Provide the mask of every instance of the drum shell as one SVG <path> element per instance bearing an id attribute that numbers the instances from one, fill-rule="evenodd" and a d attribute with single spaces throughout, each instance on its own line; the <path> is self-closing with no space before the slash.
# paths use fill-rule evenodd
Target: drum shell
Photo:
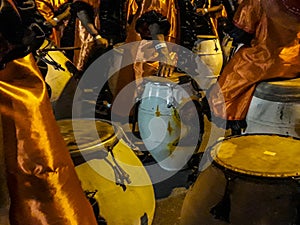
<path id="1" fill-rule="evenodd" d="M 58 69 L 51 65 L 47 64 L 47 72 L 45 78 L 46 83 L 50 86 L 51 90 L 51 94 L 50 99 L 55 117 L 57 120 L 71 118 L 72 116 L 73 102 L 75 94 L 77 87 L 77 82 L 74 76 L 74 73 L 78 72 L 75 66 L 65 55 L 63 51 L 59 50 L 55 51 L 48 51 L 45 57 L 46 60 L 55 62 L 62 67 Z M 40 49 L 41 50 L 49 50 L 57 48 L 51 41 L 46 39 Z M 78 104 L 78 110 L 80 110 L 80 106 Z"/>
<path id="2" fill-rule="evenodd" d="M 138 124 L 140 135 L 147 149 L 162 168 L 171 171 L 181 169 L 182 163 L 186 161 L 187 156 L 191 155 L 192 148 L 186 149 L 186 154 L 180 154 L 176 151 L 174 151 L 179 141 L 184 124 L 182 124 L 180 118 L 178 110 L 181 104 L 184 104 L 192 99 L 197 99 L 196 92 L 189 79 L 179 85 L 178 81 L 174 82 L 166 82 L 164 77 L 164 82 L 159 82 L 160 78 L 148 78 L 144 84 L 144 88 L 138 109 Z M 172 160 L 168 158 L 172 155 Z"/>
<path id="3" fill-rule="evenodd" d="M 197 41 L 196 41 L 192 51 L 199 56 L 201 60 L 205 63 L 212 72 L 213 76 L 211 77 L 203 77 L 201 82 L 203 87 L 210 87 L 212 84 L 216 83 L 218 76 L 219 76 L 223 66 L 223 55 L 219 39 L 217 37 L 213 36 L 205 35 L 200 35 L 202 36 L 197 36 Z"/>
<path id="4" fill-rule="evenodd" d="M 148 224 L 151 224 L 154 216 L 155 206 L 154 190 L 149 176 L 146 170 L 136 155 L 125 141 L 126 139 L 122 133 L 121 128 L 105 120 L 81 119 L 75 119 L 71 120 L 61 120 L 57 121 L 61 132 L 66 142 L 78 176 L 84 191 L 91 192 L 96 191 L 95 198 L 100 207 L 100 215 L 104 218 L 108 225 L 120 224 L 129 225 L 135 224 L 142 225 L 142 217 L 147 217 Z M 130 182 L 124 181 L 124 189 L 119 185 L 116 184 L 116 170 L 112 168 L 117 165 L 129 175 Z M 97 135 L 90 132 L 92 125 L 96 125 Z M 112 150 L 114 157 L 107 151 Z"/>
<path id="5" fill-rule="evenodd" d="M 228 164 L 225 166 L 217 161 L 211 155 L 206 158 L 207 163 L 213 162 L 204 170 L 200 173 L 196 181 L 188 192 L 184 201 L 181 214 L 181 224 L 184 225 L 223 225 L 227 224 L 237 225 L 270 224 L 275 225 L 298 224 L 300 217 L 299 211 L 300 201 L 300 185 L 299 181 L 300 177 L 298 170 L 299 166 L 293 171 L 291 175 L 285 174 L 275 174 L 263 172 L 256 174 L 249 171 L 236 170 L 234 166 L 230 167 L 228 159 L 234 155 L 230 154 L 235 150 L 237 154 L 241 150 L 248 150 L 240 146 L 246 146 L 250 143 L 244 143 L 238 146 L 232 142 L 232 151 L 224 152 L 224 163 Z M 234 159 L 234 163 L 238 163 L 242 160 L 245 165 L 256 164 L 248 158 L 244 159 Z M 222 142 L 217 142 L 209 151 L 219 152 Z M 281 140 L 285 140 L 287 145 L 289 144 L 289 138 L 283 136 Z M 268 151 L 266 154 L 270 154 L 265 157 L 273 157 Z M 260 151 L 261 150 L 253 146 L 254 150 Z M 285 160 L 291 160 L 291 156 Z M 293 149 L 295 154 L 297 149 Z M 245 135 L 251 138 L 251 135 Z M 270 161 L 269 165 L 273 165 Z M 298 164 L 294 162 L 290 164 Z"/>
<path id="6" fill-rule="evenodd" d="M 111 76 L 109 77 L 108 78 L 108 82 L 109 88 L 113 96 L 116 97 L 118 93 L 119 90 L 118 85 L 119 75 L 120 77 L 119 71 L 116 72 L 112 70 L 122 69 L 122 63 L 125 49 L 121 47 L 125 44 L 127 43 L 123 42 L 121 43 L 116 44 L 112 50 L 111 63 L 108 73 Z"/>
<path id="7" fill-rule="evenodd" d="M 270 133 L 300 137 L 300 77 L 295 79 L 292 79 L 283 81 L 265 82 L 260 83 L 256 88 L 254 95 L 251 101 L 246 119 L 247 123 L 247 128 L 244 133 Z"/>
<path id="8" fill-rule="evenodd" d="M 277 225 L 294 224 L 293 221 L 296 221 L 297 213 L 300 201 L 300 194 L 299 185 L 293 179 L 263 179 L 256 177 L 238 175 L 234 180 L 230 192 L 230 212 L 229 223 L 223 220 L 217 219 L 210 212 L 214 207 L 222 201 L 226 187 L 227 180 L 224 174 L 228 175 L 227 171 L 215 165 L 212 165 L 201 173 L 192 187 L 187 194 L 183 205 L 181 219 L 182 217 L 182 225 L 229 225 L 227 224 L 238 225 L 268 224 Z M 234 174 L 229 172 L 230 176 Z"/>

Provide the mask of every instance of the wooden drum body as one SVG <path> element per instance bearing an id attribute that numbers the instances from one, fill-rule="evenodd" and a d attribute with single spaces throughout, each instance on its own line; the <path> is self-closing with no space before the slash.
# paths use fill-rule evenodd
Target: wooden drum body
<path id="1" fill-rule="evenodd" d="M 185 74 L 175 73 L 172 77 L 168 78 L 157 77 L 153 76 L 144 78 L 144 90 L 138 108 L 138 125 L 141 137 L 147 149 L 162 168 L 171 171 L 181 169 L 187 156 L 193 154 L 194 149 L 187 149 L 184 151 L 175 151 L 184 127 L 179 114 L 180 107 L 190 101 L 198 101 L 195 90 L 192 85 L 190 77 Z M 192 125 L 196 127 L 200 125 L 196 124 Z M 194 113 L 193 117 L 198 117 Z M 193 136 L 197 136 L 195 132 Z"/>
<path id="2" fill-rule="evenodd" d="M 270 82 L 261 82 L 257 87 L 251 102 L 246 119 L 248 125 L 245 133 L 272 133 L 300 137 L 300 78 Z"/>
<path id="3" fill-rule="evenodd" d="M 201 81 L 201 83 L 207 84 L 209 85 L 202 85 L 202 86 L 207 87 L 211 86 L 214 83 L 216 83 L 218 76 L 219 76 L 223 66 L 223 58 L 222 49 L 220 43 L 220 42 L 217 36 L 207 35 L 197 35 L 197 40 L 193 48 L 193 52 L 197 54 L 200 58 L 208 67 L 212 72 L 213 76 L 209 77 L 206 77 L 202 78 L 206 81 Z"/>
<path id="4" fill-rule="evenodd" d="M 187 194 L 183 205 L 181 218 L 184 225 L 226 225 L 230 224 L 235 225 L 276 225 L 299 224 L 300 220 L 300 185 L 299 181 L 300 177 L 300 140 L 284 136 L 259 134 L 255 135 L 236 136 L 216 143 L 210 150 L 210 159 L 208 160 L 213 162 L 199 176 L 196 181 Z"/>
<path id="5" fill-rule="evenodd" d="M 57 120 L 61 119 L 70 118 L 72 117 L 72 105 L 74 96 L 77 86 L 77 82 L 74 77 L 75 73 L 78 73 L 77 69 L 73 63 L 67 58 L 62 50 L 57 49 L 57 48 L 52 41 L 46 39 L 43 44 L 37 52 L 37 56 L 40 61 L 38 64 L 42 72 L 46 71 L 44 75 L 45 77 L 45 82 L 49 85 L 51 90 L 51 94 L 50 99 L 55 116 Z M 40 63 L 43 62 L 43 64 Z"/>
<path id="6" fill-rule="evenodd" d="M 104 120 L 88 120 L 80 119 L 76 120 L 63 120 L 57 121 L 66 142 L 75 165 L 75 169 L 81 182 L 82 187 L 88 197 L 94 195 L 94 202 L 97 202 L 100 208 L 100 216 L 105 219 L 107 225 L 115 225 L 119 224 L 126 225 L 138 225 L 151 224 L 154 216 L 155 204 L 154 192 L 152 184 L 147 172 L 138 158 L 122 138 L 123 135 L 121 129 Z M 91 133 L 92 127 L 96 127 L 97 133 L 95 134 Z M 96 217 L 99 212 L 93 206 Z"/>

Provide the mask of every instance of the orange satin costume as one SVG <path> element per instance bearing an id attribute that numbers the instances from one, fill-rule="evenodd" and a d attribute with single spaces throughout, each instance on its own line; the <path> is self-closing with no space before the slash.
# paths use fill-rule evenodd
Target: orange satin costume
<path id="1" fill-rule="evenodd" d="M 133 0 L 129 0 L 126 7 L 127 7 L 127 18 L 126 16 L 127 22 L 131 16 L 132 18 L 133 16 L 133 20 L 129 26 L 128 24 L 127 31 L 127 35 L 126 42 L 136 41 L 140 41 L 141 39 L 139 35 L 135 30 L 135 23 L 138 18 L 144 13 L 149 11 L 154 10 L 160 13 L 164 16 L 166 16 L 171 25 L 170 31 L 168 37 L 166 37 L 166 41 L 172 42 L 176 42 L 178 41 L 179 31 L 178 11 L 176 1 L 172 0 L 145 0 L 143 1 L 141 10 L 138 10 L 138 8 L 137 3 Z"/>
<path id="2" fill-rule="evenodd" d="M 153 55 L 155 51 L 152 45 L 142 40 L 140 36 L 135 29 L 135 25 L 138 18 L 143 14 L 149 11 L 154 10 L 160 13 L 167 18 L 171 25 L 170 31 L 168 35 L 164 40 L 175 43 L 178 43 L 179 39 L 179 19 L 177 3 L 175 0 L 144 0 L 142 4 L 140 9 L 138 9 L 138 6 L 135 0 L 128 0 L 126 7 L 127 17 L 127 21 L 132 20 L 130 24 L 127 24 L 126 33 L 126 38 L 125 42 L 128 43 L 136 41 L 142 41 L 140 44 L 136 43 L 132 49 L 128 52 L 124 53 L 123 57 L 130 58 L 132 62 L 144 57 L 144 54 L 148 55 L 151 54 Z M 121 69 L 119 73 L 109 80 L 114 80 L 110 84 L 110 88 L 112 91 L 114 97 L 116 97 L 123 88 L 130 83 L 140 79 L 145 76 L 149 76 L 155 74 L 159 66 L 158 62 L 137 62 L 125 67 Z M 131 93 L 127 92 L 118 97 L 123 98 L 118 102 L 124 102 L 124 105 L 120 105 L 119 108 L 125 107 L 128 103 L 128 99 L 133 101 L 135 93 Z M 120 110 L 116 110 L 116 112 L 118 115 Z M 137 82 L 137 86 L 141 83 Z"/>
<path id="3" fill-rule="evenodd" d="M 243 47 L 237 52 L 225 67 L 218 81 L 220 90 L 217 85 L 213 86 L 208 95 L 209 104 L 213 114 L 217 117 L 229 120 L 241 120 L 245 119 L 257 82 L 273 78 L 293 78 L 299 76 L 300 68 L 300 46 L 299 41 L 300 35 L 299 22 L 292 22 L 298 20 L 291 20 L 287 26 L 280 18 L 287 18 L 287 14 L 278 15 L 279 20 L 274 20 L 272 15 L 268 15 L 263 5 L 267 2 L 271 2 L 276 0 L 243 0 L 238 9 L 234 17 L 234 22 L 236 26 L 250 33 L 255 33 L 255 38 L 252 40 L 251 47 Z"/>
<path id="4" fill-rule="evenodd" d="M 81 71 L 85 69 L 85 63 L 87 62 L 89 54 L 91 51 L 94 41 L 93 37 L 87 31 L 78 19 L 76 21 L 76 27 L 74 36 L 75 38 L 75 47 L 81 47 L 80 50 L 75 51 L 73 61 L 74 65 Z M 54 15 L 54 11 L 58 9 L 64 3 L 68 2 L 68 0 L 35 0 L 37 8 L 40 12 L 47 20 L 51 19 Z M 100 27 L 100 21 L 98 12 L 100 7 L 100 0 L 80 0 L 89 4 L 93 7 L 94 11 L 95 19 L 95 25 L 98 30 Z M 54 39 L 56 44 L 60 47 L 59 42 L 62 32 L 63 34 L 63 29 L 61 26 L 54 30 L 53 40 Z"/>
<path id="5" fill-rule="evenodd" d="M 91 206 L 84 194 L 65 143 L 61 135 L 53 114 L 43 79 L 36 64 L 32 55 L 27 55 L 26 57 L 12 61 L 7 64 L 6 68 L 0 71 L 0 111 L 2 123 L 1 128 L 3 132 L 3 151 L 0 155 L 5 155 L 5 161 L 7 184 L 10 196 L 10 225 L 49 225 L 53 224 L 62 225 L 97 225 L 96 220 Z"/>

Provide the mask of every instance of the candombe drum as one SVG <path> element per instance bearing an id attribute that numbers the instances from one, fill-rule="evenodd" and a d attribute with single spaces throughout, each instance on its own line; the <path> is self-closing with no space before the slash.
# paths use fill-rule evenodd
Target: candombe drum
<path id="1" fill-rule="evenodd" d="M 214 144 L 209 150 L 207 161 L 212 163 L 204 170 L 200 173 L 196 181 L 188 192 L 184 201 L 181 213 L 181 225 L 226 225 L 230 224 L 235 225 L 254 225 L 259 224 L 270 225 L 299 224 L 300 220 L 300 156 L 299 152 L 300 146 L 300 140 L 292 137 L 267 134 L 250 134 L 252 135 L 236 136 L 225 139 Z"/>
<path id="2" fill-rule="evenodd" d="M 104 220 L 109 225 L 117 225 L 115 224 L 130 225 L 136 224 L 138 225 L 151 224 L 154 216 L 155 206 L 154 190 L 147 172 L 140 161 L 124 140 L 125 135 L 120 128 L 105 120 L 96 120 L 78 119 L 76 120 L 61 120 L 57 121 L 59 127 L 68 147 L 83 189 L 93 206 L 95 214 L 98 220 Z M 91 131 L 93 127 L 96 129 L 97 133 Z"/>
<path id="3" fill-rule="evenodd" d="M 45 81 L 50 87 L 51 92 L 50 99 L 52 106 L 56 119 L 72 118 L 72 104 L 77 85 L 77 83 L 74 77 L 78 72 L 74 64 L 65 56 L 63 51 L 56 47 L 52 41 L 46 39 L 43 44 L 37 52 L 38 64 L 41 70 L 45 77 Z"/>
<path id="4" fill-rule="evenodd" d="M 122 42 L 114 45 L 112 51 L 112 55 L 109 69 L 108 74 L 111 75 L 108 80 L 108 84 L 113 96 L 116 96 L 118 91 L 117 89 L 116 89 L 119 78 L 119 71 L 116 69 L 121 69 L 122 67 L 122 62 L 124 54 L 125 49 L 123 47 L 125 43 L 126 42 Z M 117 72 L 113 71 L 110 70 L 117 70 Z"/>
<path id="5" fill-rule="evenodd" d="M 154 76 L 144 78 L 143 85 L 143 91 L 138 108 L 138 126 L 141 137 L 146 148 L 162 168 L 168 170 L 173 171 L 181 169 L 184 165 L 184 164 L 193 153 L 197 144 L 197 141 L 189 147 L 181 149 L 178 145 L 182 136 L 187 136 L 190 129 L 200 127 L 198 120 L 189 126 L 185 126 L 185 124 L 181 122 L 180 114 L 179 113 L 181 108 L 189 102 L 193 101 L 197 104 L 198 100 L 197 93 L 191 82 L 191 77 L 182 73 L 175 73 L 169 78 L 165 78 Z M 197 108 L 194 107 L 194 111 L 193 118 L 198 119 L 197 112 L 198 114 Z M 193 133 L 193 137 L 201 136 L 201 134 Z"/>
<path id="6" fill-rule="evenodd" d="M 300 78 L 291 79 L 278 81 L 262 82 L 257 86 L 252 99 L 246 119 L 247 123 L 246 133 L 273 133 L 292 136 L 296 137 L 300 137 Z"/>
<path id="7" fill-rule="evenodd" d="M 212 84 L 216 83 L 217 79 L 220 74 L 223 64 L 223 56 L 221 47 L 220 42 L 217 36 L 211 35 L 197 35 L 197 40 L 192 50 L 195 53 L 199 56 L 202 61 L 206 64 L 213 74 L 212 76 L 203 77 L 201 83 L 204 84 L 200 86 L 209 88 Z"/>

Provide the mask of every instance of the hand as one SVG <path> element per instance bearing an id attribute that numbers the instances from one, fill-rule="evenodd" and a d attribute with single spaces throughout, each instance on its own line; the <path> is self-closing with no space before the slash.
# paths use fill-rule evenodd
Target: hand
<path id="1" fill-rule="evenodd" d="M 50 27 L 56 27 L 57 26 L 57 22 L 54 20 L 53 19 L 49 19 L 49 20 L 44 22 L 44 25 Z"/>
<path id="2" fill-rule="evenodd" d="M 98 47 L 103 48 L 107 48 L 108 46 L 108 40 L 104 38 L 100 37 L 101 38 L 97 38 L 96 37 L 95 42 L 97 46 Z"/>
<path id="3" fill-rule="evenodd" d="M 174 72 L 175 66 L 177 62 L 177 56 L 175 52 L 171 52 L 170 54 L 166 55 L 162 55 L 160 58 L 160 62 L 159 69 L 157 75 L 163 77 L 168 77 L 172 76 L 173 72 Z"/>
<path id="4" fill-rule="evenodd" d="M 201 16 L 203 16 L 208 12 L 206 8 L 197 8 L 196 11 L 196 13 L 200 15 Z"/>

